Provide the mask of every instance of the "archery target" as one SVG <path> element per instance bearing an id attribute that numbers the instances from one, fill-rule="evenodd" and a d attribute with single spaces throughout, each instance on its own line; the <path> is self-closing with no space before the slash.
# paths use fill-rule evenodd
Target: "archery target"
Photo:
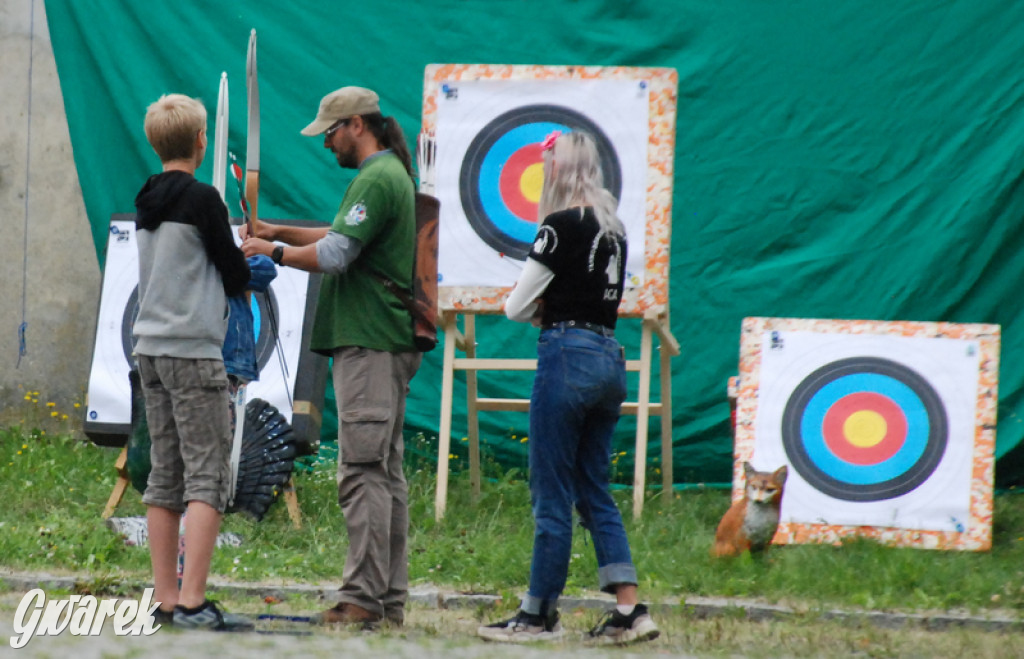
<path id="1" fill-rule="evenodd" d="M 439 248 L 439 284 L 443 286 L 512 286 L 518 277 L 538 227 L 537 208 L 543 177 L 540 143 L 552 131 L 584 130 L 593 136 L 598 146 L 605 186 L 619 199 L 619 215 L 625 225 L 630 246 L 627 264 L 627 286 L 637 286 L 643 283 L 648 129 L 648 94 L 645 80 L 520 80 L 454 80 L 439 86 L 438 99 L 436 195 L 441 201 Z"/>
<path id="2" fill-rule="evenodd" d="M 134 235 L 134 219 L 114 219 L 110 227 L 93 355 L 88 387 L 85 432 L 98 443 L 129 434 L 131 426 L 131 394 L 128 376 L 133 364 L 134 341 L 132 327 L 138 312 L 138 253 Z M 306 322 L 306 294 L 309 283 L 309 274 L 292 268 L 279 268 L 277 276 L 266 293 L 252 293 L 252 304 L 259 379 L 247 386 L 247 398 L 262 398 L 277 407 L 291 422 L 292 400 L 302 348 L 303 327 Z M 134 218 L 130 215 L 115 215 L 115 218 Z"/>
<path id="3" fill-rule="evenodd" d="M 474 232 L 500 254 L 522 261 L 527 257 L 537 230 L 538 205 L 543 181 L 543 168 L 541 143 L 553 130 L 566 133 L 581 129 L 593 136 L 597 145 L 605 185 L 618 200 L 621 194 L 621 168 L 613 146 L 599 126 L 582 114 L 566 107 L 551 105 L 530 105 L 510 110 L 491 121 L 474 137 L 465 154 L 459 178 L 459 190 L 463 209 Z"/>
<path id="4" fill-rule="evenodd" d="M 280 311 L 275 292 L 272 286 L 263 293 L 252 293 L 250 306 L 253 317 L 257 371 L 261 373 L 269 361 L 276 347 L 275 334 L 270 319 L 280 315 Z M 138 284 L 133 289 L 125 306 L 121 326 L 121 341 L 124 357 L 127 363 L 132 364 L 135 345 L 137 341 L 132 330 L 138 314 Z"/>
<path id="5" fill-rule="evenodd" d="M 829 363 L 807 376 L 792 393 L 784 409 L 781 429 L 783 446 L 790 462 L 806 481 L 830 496 L 851 501 L 879 501 L 910 492 L 931 476 L 945 451 L 948 429 L 945 407 L 935 390 L 916 372 L 897 362 L 873 357 L 855 357 Z"/>
<path id="6" fill-rule="evenodd" d="M 764 333 L 754 450 L 760 464 L 792 466 L 783 501 L 782 518 L 788 522 L 862 526 L 879 526 L 948 531 L 961 529 L 969 515 L 971 468 L 975 432 L 974 413 L 978 389 L 979 343 L 954 339 L 774 331 Z"/>

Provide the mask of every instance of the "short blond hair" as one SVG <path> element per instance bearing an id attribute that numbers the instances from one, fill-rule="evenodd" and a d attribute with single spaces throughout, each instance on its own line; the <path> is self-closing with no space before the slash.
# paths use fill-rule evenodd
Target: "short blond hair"
<path id="1" fill-rule="evenodd" d="M 154 150 L 163 162 L 192 158 L 195 154 L 196 138 L 200 131 L 206 129 L 207 111 L 201 101 L 181 94 L 167 94 L 162 96 L 148 107 L 144 124 L 147 139 Z"/>

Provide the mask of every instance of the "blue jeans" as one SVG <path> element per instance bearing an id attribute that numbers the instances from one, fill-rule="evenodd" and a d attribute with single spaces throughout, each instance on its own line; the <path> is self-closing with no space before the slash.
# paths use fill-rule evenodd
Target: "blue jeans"
<path id="1" fill-rule="evenodd" d="M 583 525 L 590 531 L 599 567 L 599 583 L 602 591 L 614 593 L 618 585 L 638 583 L 621 515 L 608 490 L 612 437 L 626 393 L 625 363 L 619 342 L 587 330 L 557 328 L 542 331 L 538 345 L 538 366 L 531 399 L 529 453 L 531 499 L 536 526 L 529 589 L 521 607 L 528 613 L 542 614 L 555 608 L 566 581 L 570 558 L 573 527 L 572 505 L 578 509 Z"/>

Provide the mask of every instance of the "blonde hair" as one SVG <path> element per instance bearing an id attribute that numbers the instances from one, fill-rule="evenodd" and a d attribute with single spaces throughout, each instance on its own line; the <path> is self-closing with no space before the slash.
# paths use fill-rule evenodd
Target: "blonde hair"
<path id="1" fill-rule="evenodd" d="M 558 136 L 554 141 L 553 147 L 543 152 L 544 181 L 538 206 L 538 221 L 542 222 L 551 213 L 577 206 L 592 206 L 602 231 L 625 235 L 625 227 L 617 215 L 618 201 L 604 186 L 600 159 L 595 140 L 588 134 L 579 130 Z"/>
<path id="2" fill-rule="evenodd" d="M 201 101 L 181 94 L 168 94 L 162 96 L 148 107 L 144 124 L 144 128 L 147 139 L 154 150 L 163 162 L 192 158 L 195 154 L 197 135 L 206 128 L 207 112 Z"/>

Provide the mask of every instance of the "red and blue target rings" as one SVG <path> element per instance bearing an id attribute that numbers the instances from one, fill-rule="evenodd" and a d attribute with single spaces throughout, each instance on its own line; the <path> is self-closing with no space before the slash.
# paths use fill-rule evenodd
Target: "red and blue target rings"
<path id="1" fill-rule="evenodd" d="M 542 182 L 542 154 L 540 144 L 548 134 L 557 129 L 565 133 L 575 130 L 585 131 L 593 137 L 597 146 L 605 187 L 617 198 L 621 196 L 622 176 L 619 161 L 611 142 L 598 125 L 577 111 L 558 105 L 527 105 L 503 113 L 491 121 L 473 138 L 464 156 L 459 179 L 459 190 L 464 211 L 470 226 L 485 243 L 503 255 L 520 260 L 526 259 L 537 230 L 537 208 Z"/>
<path id="2" fill-rule="evenodd" d="M 813 372 L 797 385 L 786 404 L 781 423 L 783 445 L 791 464 L 810 486 L 836 499 L 864 502 L 892 499 L 914 490 L 932 475 L 940 463 L 948 442 L 948 417 L 941 399 L 932 386 L 919 373 L 897 362 L 877 357 L 853 357 L 826 364 Z"/>

